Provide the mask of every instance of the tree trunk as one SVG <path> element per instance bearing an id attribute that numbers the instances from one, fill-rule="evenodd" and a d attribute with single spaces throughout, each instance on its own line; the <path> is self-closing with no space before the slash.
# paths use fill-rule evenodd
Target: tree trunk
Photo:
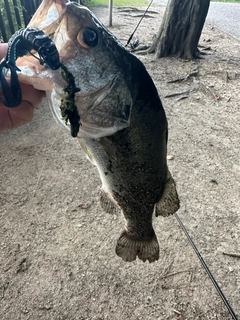
<path id="1" fill-rule="evenodd" d="M 156 38 L 149 50 L 149 52 L 155 52 L 157 58 L 169 56 L 173 56 L 186 59 L 190 59 L 197 58 L 199 52 L 197 47 L 199 40 L 209 8 L 210 0 L 169 0 L 165 11 L 161 25 Z"/>

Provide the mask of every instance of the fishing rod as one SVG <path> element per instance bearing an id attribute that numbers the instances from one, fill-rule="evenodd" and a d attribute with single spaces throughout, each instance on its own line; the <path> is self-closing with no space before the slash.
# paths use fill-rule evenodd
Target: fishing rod
<path id="1" fill-rule="evenodd" d="M 140 20 L 132 33 L 129 38 L 126 45 L 124 46 L 127 47 L 131 40 L 132 40 L 133 36 L 135 33 L 141 22 L 145 16 L 147 12 L 153 1 L 154 0 L 151 0 L 148 6 Z"/>

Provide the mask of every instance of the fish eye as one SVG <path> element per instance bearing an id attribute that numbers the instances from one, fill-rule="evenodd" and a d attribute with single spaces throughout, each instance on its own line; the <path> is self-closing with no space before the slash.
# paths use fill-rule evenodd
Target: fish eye
<path id="1" fill-rule="evenodd" d="M 90 28 L 86 28 L 86 29 L 80 31 L 77 37 L 78 42 L 84 47 L 87 48 L 91 47 L 95 47 L 98 43 L 98 35 L 95 30 L 94 30 Z"/>

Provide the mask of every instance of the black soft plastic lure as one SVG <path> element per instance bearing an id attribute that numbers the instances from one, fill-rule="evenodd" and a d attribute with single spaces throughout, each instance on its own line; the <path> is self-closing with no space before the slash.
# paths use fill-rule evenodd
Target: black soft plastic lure
<path id="1" fill-rule="evenodd" d="M 15 64 L 17 58 L 23 56 L 29 52 L 31 54 L 39 60 L 41 64 L 46 64 L 46 68 L 47 67 L 53 70 L 57 70 L 60 66 L 60 61 L 58 52 L 56 47 L 52 40 L 42 31 L 38 29 L 28 27 L 30 28 L 23 28 L 17 31 L 10 39 L 8 43 L 8 48 L 7 53 L 5 57 L 0 64 L 0 83 L 2 91 L 2 100 L 7 107 L 12 108 L 16 107 L 21 104 L 22 100 L 22 96 L 21 89 L 17 74 L 17 71 L 21 71 Z M 40 58 L 36 57 L 30 50 L 35 50 L 39 54 Z M 10 74 L 10 83 L 6 79 L 6 75 L 9 70 Z"/>
<path id="2" fill-rule="evenodd" d="M 67 94 L 61 100 L 61 104 L 60 108 L 62 116 L 65 121 L 65 123 L 70 122 L 71 133 L 72 137 L 77 137 L 80 127 L 81 123 L 80 120 L 80 116 L 78 112 L 77 108 L 75 104 L 75 93 L 79 92 L 81 88 L 77 88 L 75 84 L 75 80 L 74 77 L 69 71 L 63 64 L 60 64 L 62 71 L 62 76 L 65 81 L 66 81 L 67 85 L 63 91 Z"/>

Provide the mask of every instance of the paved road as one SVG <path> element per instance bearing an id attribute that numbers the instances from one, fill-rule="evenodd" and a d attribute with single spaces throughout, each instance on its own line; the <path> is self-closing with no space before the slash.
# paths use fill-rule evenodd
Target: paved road
<path id="1" fill-rule="evenodd" d="M 230 34 L 236 38 L 240 40 L 240 3 L 229 3 L 211 2 L 209 10 L 207 17 L 207 21 L 217 27 L 221 30 Z"/>
<path id="2" fill-rule="evenodd" d="M 221 30 L 230 34 L 236 38 L 240 40 L 240 3 L 227 3 L 215 2 L 211 2 L 210 5 L 209 11 L 207 17 L 207 21 Z M 168 1 L 169 0 L 154 0 L 154 3 L 157 4 L 166 5 Z"/>

